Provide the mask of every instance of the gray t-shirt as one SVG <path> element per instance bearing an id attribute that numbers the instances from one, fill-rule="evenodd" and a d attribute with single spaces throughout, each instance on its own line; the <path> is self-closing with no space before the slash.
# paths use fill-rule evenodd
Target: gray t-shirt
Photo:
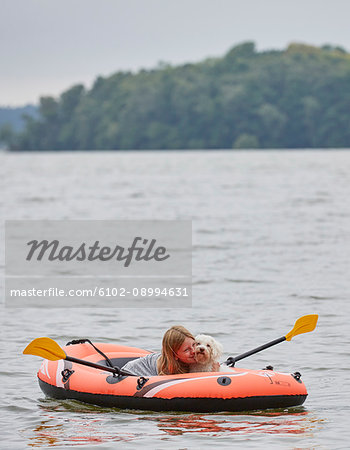
<path id="1" fill-rule="evenodd" d="M 160 352 L 156 353 L 152 353 L 134 360 L 130 361 L 123 366 L 122 369 L 138 376 L 142 376 L 146 377 L 158 375 L 157 366 L 157 360 L 161 354 Z"/>

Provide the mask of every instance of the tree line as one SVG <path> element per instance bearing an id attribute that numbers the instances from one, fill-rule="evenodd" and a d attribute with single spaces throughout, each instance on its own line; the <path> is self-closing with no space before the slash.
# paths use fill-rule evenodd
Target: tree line
<path id="1" fill-rule="evenodd" d="M 63 93 L 59 98 L 41 97 L 37 116 L 26 115 L 24 131 L 17 132 L 7 127 L 0 132 L 0 136 L 10 150 L 72 150 L 193 149 L 244 148 L 329 148 L 350 147 L 350 54 L 341 48 L 328 45 L 319 48 L 302 44 L 290 44 L 286 50 L 257 52 L 253 42 L 247 42 L 231 48 L 223 57 L 207 59 L 199 63 L 174 66 L 163 63 L 151 70 L 142 70 L 136 73 L 118 72 L 108 77 L 98 77 L 89 91 L 82 85 L 75 85 Z"/>

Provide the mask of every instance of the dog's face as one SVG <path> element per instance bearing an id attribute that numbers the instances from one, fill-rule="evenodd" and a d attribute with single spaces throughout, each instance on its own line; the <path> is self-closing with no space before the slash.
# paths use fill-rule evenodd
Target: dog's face
<path id="1" fill-rule="evenodd" d="M 207 335 L 200 334 L 196 336 L 195 341 L 195 355 L 197 363 L 204 364 L 210 361 L 217 361 L 220 357 L 222 355 L 223 349 L 222 345 L 218 342 L 212 337 Z"/>

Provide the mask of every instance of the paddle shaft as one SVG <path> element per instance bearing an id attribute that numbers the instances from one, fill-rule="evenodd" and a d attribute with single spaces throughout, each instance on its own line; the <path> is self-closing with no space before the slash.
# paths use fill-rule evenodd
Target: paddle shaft
<path id="1" fill-rule="evenodd" d="M 84 360 L 79 359 L 68 355 L 66 355 L 66 360 L 71 362 L 80 364 L 99 369 L 113 373 L 117 375 L 128 376 L 135 376 L 135 375 L 128 372 L 126 372 L 118 368 L 114 368 L 107 366 Z"/>
<path id="2" fill-rule="evenodd" d="M 235 362 L 236 362 L 247 357 L 259 352 L 263 350 L 279 343 L 283 342 L 287 338 L 284 336 L 269 342 L 256 348 L 237 356 L 231 359 Z"/>

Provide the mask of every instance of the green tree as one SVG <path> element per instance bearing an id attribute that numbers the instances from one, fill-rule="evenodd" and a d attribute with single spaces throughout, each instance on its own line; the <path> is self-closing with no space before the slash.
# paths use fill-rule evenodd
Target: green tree
<path id="1" fill-rule="evenodd" d="M 198 63 L 172 67 L 167 64 L 161 64 L 153 70 L 142 70 L 137 73 L 119 72 L 107 77 L 98 77 L 90 90 L 80 85 L 73 86 L 58 98 L 44 97 L 40 100 L 38 116 L 27 117 L 25 130 L 17 132 L 2 131 L 2 138 L 12 150 L 66 150 L 133 149 L 256 148 L 350 147 L 350 55 L 342 48 L 331 46 L 321 48 L 300 44 L 292 44 L 284 51 L 257 51 L 253 42 L 246 42 L 232 48 L 222 58 L 210 58 Z"/>

